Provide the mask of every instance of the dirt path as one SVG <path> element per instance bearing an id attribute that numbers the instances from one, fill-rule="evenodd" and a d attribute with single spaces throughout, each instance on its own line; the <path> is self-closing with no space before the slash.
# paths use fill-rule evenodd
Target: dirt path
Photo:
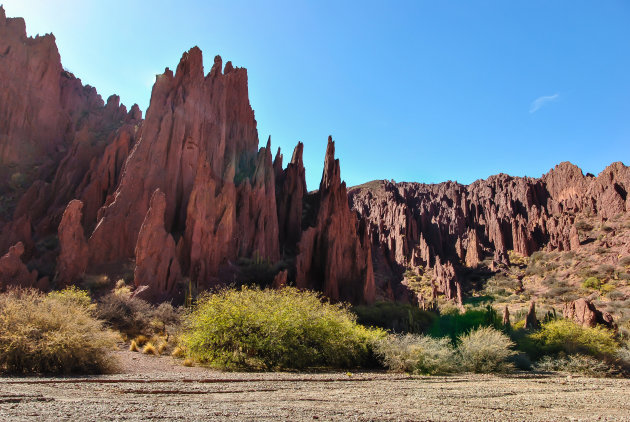
<path id="1" fill-rule="evenodd" d="M 289 421 L 336 420 L 429 420 L 442 421 L 507 420 L 530 421 L 566 420 L 599 420 L 630 421 L 630 380 L 580 378 L 557 376 L 516 376 L 506 377 L 479 375 L 440 377 L 411 377 L 380 372 L 342 373 L 227 373 L 196 367 L 183 367 L 169 357 L 155 358 L 129 352 L 118 352 L 126 370 L 124 374 L 93 377 L 63 378 L 0 378 L 0 420 L 35 421 L 71 420 L 75 421 L 146 420 L 285 420 Z"/>

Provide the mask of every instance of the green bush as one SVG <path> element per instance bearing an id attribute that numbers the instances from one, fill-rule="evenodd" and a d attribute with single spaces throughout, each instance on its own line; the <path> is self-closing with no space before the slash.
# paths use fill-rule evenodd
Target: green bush
<path id="1" fill-rule="evenodd" d="M 378 302 L 372 305 L 355 306 L 351 309 L 357 316 L 357 320 L 361 325 L 378 327 L 398 333 L 414 333 L 419 334 L 425 332 L 431 325 L 437 316 L 433 313 L 424 311 L 415 306 L 390 302 Z"/>
<path id="2" fill-rule="evenodd" d="M 384 366 L 392 370 L 412 373 L 433 375 L 450 373 L 455 371 L 457 367 L 457 356 L 449 338 L 442 338 L 438 339 L 427 336 L 407 334 L 405 335 L 390 335 L 376 343 L 375 349 Z"/>
<path id="3" fill-rule="evenodd" d="M 454 343 L 460 335 L 482 326 L 490 326 L 496 328 L 502 328 L 502 320 L 494 309 L 489 304 L 486 308 L 480 309 L 467 309 L 463 314 L 456 308 L 452 308 L 449 313 L 444 313 L 437 318 L 429 329 L 429 334 L 435 338 L 449 336 Z"/>
<path id="4" fill-rule="evenodd" d="M 491 327 L 481 327 L 466 334 L 460 336 L 457 350 L 461 367 L 465 371 L 480 373 L 501 372 L 506 372 L 513 369 L 513 365 L 510 361 L 517 353 L 512 349 L 515 345 L 507 335 Z"/>
<path id="5" fill-rule="evenodd" d="M 5 372 L 29 374 L 34 373 L 105 373 L 115 369 L 115 363 L 108 351 L 116 345 L 117 337 L 114 333 L 103 328 L 101 321 L 94 318 L 81 293 L 71 290 L 46 295 L 38 291 L 30 290 L 13 290 L 0 295 L 0 370 Z"/>
<path id="6" fill-rule="evenodd" d="M 596 277 L 589 277 L 582 283 L 582 287 L 585 288 L 595 289 L 599 289 L 601 285 L 601 281 Z"/>
<path id="7" fill-rule="evenodd" d="M 557 320 L 544 323 L 539 331 L 529 334 L 529 338 L 539 350 L 539 354 L 557 354 L 561 352 L 568 354 L 584 354 L 596 357 L 614 356 L 619 347 L 614 332 L 600 326 L 592 328 L 584 327 L 570 320 L 564 319 Z"/>
<path id="8" fill-rule="evenodd" d="M 245 287 L 241 290 L 223 290 L 211 295 L 202 296 L 193 311 L 187 316 L 181 340 L 188 356 L 198 362 L 224 368 L 281 369 L 319 367 L 354 367 L 374 363 L 373 344 L 386 334 L 381 329 L 369 329 L 358 324 L 355 316 L 344 306 L 325 303 L 317 293 L 303 292 L 293 288 L 278 290 L 262 290 Z"/>

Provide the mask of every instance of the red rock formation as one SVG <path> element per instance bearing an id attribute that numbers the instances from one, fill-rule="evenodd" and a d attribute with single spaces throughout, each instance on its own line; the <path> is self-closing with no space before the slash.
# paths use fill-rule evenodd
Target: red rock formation
<path id="1" fill-rule="evenodd" d="M 103 177 L 93 173 L 110 145 L 117 142 L 119 128 L 124 127 L 128 130 L 140 122 L 141 116 L 136 105 L 129 114 L 116 96 L 111 96 L 105 104 L 94 88 L 82 85 L 81 81 L 62 68 L 54 37 L 50 35 L 27 38 L 24 20 L 20 18 L 6 18 L 4 10 L 0 6 L 0 79 L 2 83 L 0 91 L 0 193 L 3 194 L 12 179 L 21 180 L 21 188 L 17 190 L 8 205 L 13 212 L 12 221 L 8 215 L 0 216 L 0 254 L 19 240 L 25 245 L 24 259 L 44 263 L 43 268 L 53 268 L 57 257 L 50 251 L 41 251 L 34 248 L 36 242 L 56 233 L 64 211 L 69 201 L 75 198 L 82 198 L 86 207 L 83 224 L 90 228 L 95 225 L 96 211 L 106 201 L 103 195 L 83 195 L 82 180 Z M 126 157 L 121 155 L 111 172 L 118 174 Z M 105 183 L 110 193 L 117 180 Z"/>
<path id="2" fill-rule="evenodd" d="M 368 220 L 373 230 L 373 249 L 383 256 L 377 269 L 376 280 L 382 280 L 378 285 L 399 284 L 405 268 L 413 268 L 419 265 L 434 266 L 435 256 L 439 256 L 442 263 L 452 261 L 456 274 L 465 266 L 475 267 L 488 255 L 493 257 L 492 270 L 509 263 L 507 251 L 511 249 L 525 256 L 544 248 L 548 250 L 571 250 L 580 247 L 579 236 L 574 226 L 575 212 L 586 211 L 599 214 L 605 218 L 629 211 L 630 169 L 619 162 L 612 164 L 597 177 L 583 176 L 581 170 L 569 163 L 562 163 L 539 179 L 512 177 L 502 174 L 478 181 L 466 186 L 450 182 L 432 185 L 375 181 L 349 189 L 350 206 Z"/>
<path id="3" fill-rule="evenodd" d="M 33 287 L 36 285 L 37 277 L 37 271 L 33 270 L 31 273 L 21 259 L 24 252 L 24 245 L 20 242 L 10 248 L 7 254 L 6 254 L 0 258 L 0 289 L 4 289 L 9 286 L 24 287 Z"/>
<path id="4" fill-rule="evenodd" d="M 371 303 L 375 296 L 370 243 L 366 226 L 360 233 L 359 220 L 349 209 L 345 183 L 341 183 L 339 161 L 334 158 L 334 143 L 329 136 L 320 188 L 317 194 L 317 211 L 314 219 L 315 225 L 304 231 L 298 246 L 296 285 L 300 288 L 306 288 L 321 291 L 328 297 L 335 301 L 343 300 L 355 303 Z"/>
<path id="5" fill-rule="evenodd" d="M 139 233 L 135 250 L 136 266 L 134 273 L 134 283 L 139 293 L 135 296 L 154 302 L 164 301 L 175 297 L 177 293 L 176 289 L 181 277 L 180 265 L 177 259 L 176 246 L 172 236 L 164 228 L 164 220 L 167 202 L 164 194 L 157 188 L 151 198 L 150 205 Z"/>
<path id="6" fill-rule="evenodd" d="M 260 255 L 272 259 L 278 258 L 277 223 L 275 212 L 273 170 L 269 151 L 265 148 L 257 154 L 258 139 L 253 111 L 249 104 L 247 93 L 247 74 L 245 69 L 233 68 L 229 61 L 222 72 L 221 58 L 216 56 L 213 69 L 204 77 L 201 51 L 196 47 L 184 54 L 175 74 L 168 69 L 158 77 L 153 89 L 151 102 L 136 145 L 126 164 L 125 172 L 112 201 L 100 213 L 101 219 L 89 241 L 93 263 L 104 263 L 132 257 L 138 233 L 146 212 L 151 193 L 158 188 L 164 192 L 167 198 L 165 224 L 167 232 L 181 233 L 187 230 L 180 251 L 181 260 L 188 265 L 199 266 L 192 254 L 193 238 L 216 237 L 215 227 L 208 227 L 206 223 L 196 224 L 197 233 L 193 236 L 186 223 L 188 218 L 197 221 L 221 220 L 222 237 L 227 243 L 219 257 L 220 262 L 256 250 Z M 214 208 L 214 202 L 204 212 L 200 197 L 206 201 L 218 201 L 226 206 Z M 195 181 L 213 183 L 214 187 L 195 186 Z M 189 201 L 194 191 L 196 207 L 189 207 Z M 216 260 L 208 259 L 204 266 L 212 268 Z M 193 273 L 198 273 L 205 277 L 206 271 L 193 269 Z M 247 228 L 238 225 L 247 219 Z M 202 227 L 210 233 L 199 233 Z"/>
<path id="7" fill-rule="evenodd" d="M 278 220 L 280 244 L 285 253 L 293 254 L 302 232 L 302 219 L 303 199 L 307 192 L 305 178 L 305 170 L 302 159 L 303 153 L 303 145 L 300 141 L 295 148 L 291 160 L 286 169 L 282 170 L 282 157 L 279 153 L 279 151 L 273 166 L 281 170 L 276 172 L 276 189 Z"/>
<path id="8" fill-rule="evenodd" d="M 616 329 L 616 325 L 610 313 L 599 311 L 588 299 L 580 298 L 572 302 L 566 303 L 563 308 L 563 317 L 569 319 L 573 320 L 579 324 L 586 327 L 594 327 L 597 325 L 602 325 L 612 329 Z"/>
<path id="9" fill-rule="evenodd" d="M 510 325 L 510 315 L 509 310 L 507 305 L 506 305 L 503 312 L 502 319 L 502 323 L 504 327 L 509 327 Z"/>
<path id="10" fill-rule="evenodd" d="M 89 257 L 87 243 L 81 222 L 82 216 L 83 203 L 78 200 L 71 200 L 64 212 L 58 231 L 60 249 L 60 254 L 58 258 L 57 273 L 58 271 L 57 283 L 58 287 L 67 286 L 77 281 L 84 273 L 87 267 Z"/>
<path id="11" fill-rule="evenodd" d="M 537 318 L 536 314 L 535 305 L 535 301 L 532 300 L 530 303 L 527 315 L 526 316 L 524 328 L 530 330 L 534 330 L 540 328 L 540 323 Z"/>

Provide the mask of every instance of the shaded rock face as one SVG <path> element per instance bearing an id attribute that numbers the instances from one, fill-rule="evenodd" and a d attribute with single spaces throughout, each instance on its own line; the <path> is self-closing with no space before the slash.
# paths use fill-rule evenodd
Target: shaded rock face
<path id="1" fill-rule="evenodd" d="M 597 325 L 602 325 L 612 329 L 616 329 L 616 325 L 611 314 L 607 312 L 599 311 L 588 299 L 580 298 L 572 302 L 566 303 L 563 308 L 563 317 L 572 320 L 585 327 L 594 327 Z"/>
<path id="2" fill-rule="evenodd" d="M 9 248 L 9 250 L 4 256 L 0 257 L 0 289 L 4 289 L 9 286 L 13 286 L 26 288 L 31 287 L 35 287 L 37 279 L 37 271 L 33 270 L 31 273 L 21 259 L 24 252 L 24 246 L 20 241 L 17 244 Z"/>
<path id="3" fill-rule="evenodd" d="M 370 303 L 374 301 L 375 293 L 370 240 L 365 226 L 361 227 L 359 219 L 349 208 L 345 183 L 341 183 L 339 161 L 334 158 L 335 149 L 333 139 L 329 137 L 323 173 L 319 191 L 313 194 L 317 208 L 314 218 L 314 226 L 307 228 L 302 234 L 298 247 L 296 285 L 300 288 L 306 288 L 321 291 L 334 301 L 347 300 L 353 303 Z"/>
<path id="4" fill-rule="evenodd" d="M 43 251 L 34 247 L 37 242 L 55 235 L 69 200 L 79 198 L 84 202 L 83 227 L 91 230 L 96 221 L 96 211 L 105 203 L 106 195 L 113 192 L 128 151 L 132 146 L 135 136 L 135 127 L 141 122 L 141 113 L 136 105 L 128 113 L 117 96 L 111 96 L 105 104 L 94 88 L 82 85 L 81 81 L 62 68 L 54 37 L 50 35 L 27 38 L 24 20 L 20 18 L 6 18 L 4 10 L 0 6 L 0 79 L 2 83 L 0 91 L 0 193 L 10 198 L 8 211 L 0 216 L 0 253 L 4 253 L 12 245 L 19 241 L 25 245 L 24 260 L 55 262 L 60 249 Z M 111 164 L 112 155 L 117 156 Z"/>
<path id="5" fill-rule="evenodd" d="M 279 233 L 280 244 L 282 249 L 283 254 L 294 254 L 302 232 L 302 219 L 303 201 L 304 197 L 307 193 L 305 178 L 305 169 L 303 163 L 303 145 L 300 141 L 295 148 L 290 162 L 284 170 L 282 170 L 282 156 L 279 150 L 274 161 L 274 167 L 276 170 L 276 191 Z"/>
<path id="6" fill-rule="evenodd" d="M 475 268 L 486 258 L 491 259 L 489 267 L 494 270 L 509 263 L 508 249 L 527 256 L 540 249 L 565 251 L 580 248 L 579 235 L 574 225 L 575 212 L 587 211 L 607 218 L 630 211 L 627 192 L 630 187 L 630 168 L 614 162 L 597 177 L 584 176 L 579 168 L 569 163 L 561 163 L 540 179 L 513 177 L 503 174 L 476 181 L 468 186 L 450 182 L 432 185 L 413 183 L 395 183 L 387 181 L 374 181 L 349 189 L 350 206 L 369 222 L 374 250 L 382 254 L 376 277 L 395 283 L 402 279 L 402 274 L 406 268 L 434 268 L 434 278 L 439 285 L 444 283 L 436 279 L 444 272 L 435 270 L 437 256 L 441 263 L 452 263 L 456 273 L 464 271 L 466 267 Z"/>
<path id="7" fill-rule="evenodd" d="M 57 267 L 58 276 L 57 281 L 59 287 L 72 284 L 78 280 L 84 273 L 87 267 L 89 257 L 87 243 L 81 222 L 82 216 L 83 203 L 78 200 L 71 200 L 64 212 L 58 231 L 60 250 Z"/>
<path id="8" fill-rule="evenodd" d="M 181 272 L 174 239 L 164 228 L 164 220 L 167 202 L 164 194 L 157 188 L 151 198 L 150 205 L 139 233 L 135 250 L 136 266 L 134 273 L 134 283 L 138 289 L 137 297 L 154 302 L 164 301 L 176 297 L 178 284 L 181 279 Z"/>
<path id="9" fill-rule="evenodd" d="M 528 312 L 526 316 L 524 328 L 530 330 L 535 330 L 540 328 L 540 323 L 536 315 L 535 302 L 531 300 L 529 307 Z"/>

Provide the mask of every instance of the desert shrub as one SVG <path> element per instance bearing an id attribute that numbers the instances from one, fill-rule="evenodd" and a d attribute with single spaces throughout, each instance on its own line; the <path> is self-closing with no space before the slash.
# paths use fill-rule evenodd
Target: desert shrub
<path id="1" fill-rule="evenodd" d="M 561 356 L 559 357 L 545 356 L 534 365 L 535 370 L 548 372 L 551 371 L 563 372 L 593 377 L 602 377 L 609 376 L 616 373 L 616 368 L 603 361 L 590 356 L 575 354 L 577 355 Z"/>
<path id="2" fill-rule="evenodd" d="M 514 368 L 510 359 L 517 354 L 512 349 L 515 345 L 507 335 L 491 327 L 481 327 L 466 334 L 461 335 L 458 340 L 457 352 L 459 356 L 460 365 L 463 370 L 477 373 L 506 372 Z"/>
<path id="3" fill-rule="evenodd" d="M 593 231 L 593 226 L 590 224 L 584 221 L 580 220 L 575 223 L 575 226 L 577 230 L 585 232 L 590 232 L 592 229 Z"/>
<path id="4" fill-rule="evenodd" d="M 16 373 L 101 373 L 113 371 L 115 363 L 108 351 L 116 345 L 117 337 L 114 333 L 103 328 L 102 322 L 94 318 L 82 295 L 72 290 L 48 295 L 32 290 L 13 290 L 0 295 L 0 371 Z"/>
<path id="5" fill-rule="evenodd" d="M 630 256 L 624 256 L 626 257 L 622 257 L 619 261 L 619 265 L 626 267 L 630 266 Z"/>
<path id="6" fill-rule="evenodd" d="M 424 333 L 431 325 L 437 316 L 433 313 L 421 310 L 417 306 L 388 302 L 377 302 L 372 305 L 356 306 L 351 309 L 357 316 L 357 322 L 363 325 L 378 327 L 400 333 Z"/>
<path id="7" fill-rule="evenodd" d="M 595 289 L 597 290 L 599 289 L 601 285 L 601 281 L 596 277 L 589 277 L 582 283 L 582 287 L 585 288 Z"/>
<path id="8" fill-rule="evenodd" d="M 601 231 L 608 233 L 609 233 L 615 230 L 610 226 L 606 225 L 602 225 L 601 227 Z"/>
<path id="9" fill-rule="evenodd" d="M 568 354 L 584 354 L 596 357 L 614 356 L 619 347 L 613 331 L 607 329 L 599 326 L 594 328 L 584 327 L 570 320 L 564 319 L 559 319 L 543 324 L 539 331 L 532 333 L 528 336 L 538 348 L 541 354 L 557 354 L 561 352 Z"/>
<path id="10" fill-rule="evenodd" d="M 385 337 L 377 342 L 375 348 L 376 353 L 381 360 L 384 366 L 392 370 L 412 373 L 433 375 L 450 373 L 455 371 L 457 367 L 457 356 L 449 338 L 434 338 L 427 336 L 408 334 L 404 335 L 396 334 Z"/>
<path id="11" fill-rule="evenodd" d="M 532 264 L 543 263 L 548 259 L 548 255 L 543 251 L 535 251 L 529 258 L 529 263 Z"/>
<path id="12" fill-rule="evenodd" d="M 97 316 L 113 328 L 130 337 L 141 335 L 150 336 L 156 333 L 166 334 L 167 330 L 177 331 L 181 318 L 181 311 L 167 303 L 163 303 L 156 307 L 140 299 L 124 294 L 110 294 L 103 297 L 97 305 Z"/>
<path id="13" fill-rule="evenodd" d="M 460 335 L 482 326 L 488 326 L 498 328 L 502 328 L 502 320 L 494 309 L 489 304 L 486 308 L 480 309 L 468 309 L 462 313 L 454 306 L 449 313 L 442 313 L 434 322 L 428 331 L 430 335 L 437 338 L 442 337 L 449 336 L 454 343 Z"/>
<path id="14" fill-rule="evenodd" d="M 325 302 L 315 292 L 303 292 L 293 288 L 278 290 L 262 290 L 244 287 L 240 290 L 226 289 L 200 298 L 195 308 L 186 318 L 181 341 L 189 357 L 202 363 L 225 368 L 280 369 L 318 367 L 352 367 L 374 363 L 373 343 L 385 335 L 384 330 L 367 328 L 357 324 L 355 315 L 346 307 Z"/>
<path id="15" fill-rule="evenodd" d="M 603 264 L 598 267 L 598 271 L 601 276 L 604 277 L 611 276 L 614 274 L 615 268 L 613 265 L 605 264 Z"/>
<path id="16" fill-rule="evenodd" d="M 61 304 L 66 304 L 69 306 L 80 306 L 91 312 L 95 310 L 96 307 L 87 291 L 81 290 L 74 286 L 62 290 L 49 292 L 47 296 Z"/>

